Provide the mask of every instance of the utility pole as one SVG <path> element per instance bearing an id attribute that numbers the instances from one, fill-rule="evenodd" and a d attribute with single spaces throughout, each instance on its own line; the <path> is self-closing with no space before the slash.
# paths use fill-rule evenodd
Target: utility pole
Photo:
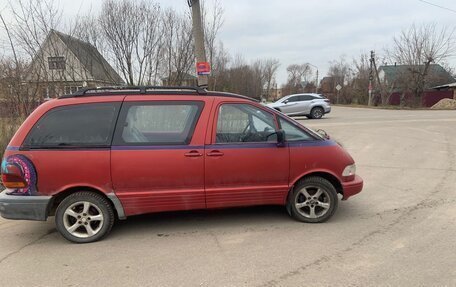
<path id="1" fill-rule="evenodd" d="M 372 88 L 373 73 L 373 69 L 375 56 L 375 52 L 373 50 L 371 51 L 370 64 L 369 78 L 368 95 L 368 106 L 371 106 L 372 104 L 372 92 L 373 86 Z"/>
<path id="2" fill-rule="evenodd" d="M 189 5 L 192 9 L 193 32 L 195 52 L 196 60 L 197 64 L 198 82 L 198 86 L 206 88 L 208 87 L 208 75 L 209 71 L 201 72 L 200 71 L 199 65 L 203 63 L 207 63 L 205 51 L 204 40 L 204 31 L 203 31 L 201 14 L 200 5 L 200 0 L 187 0 Z M 206 68 L 210 69 L 209 67 Z"/>

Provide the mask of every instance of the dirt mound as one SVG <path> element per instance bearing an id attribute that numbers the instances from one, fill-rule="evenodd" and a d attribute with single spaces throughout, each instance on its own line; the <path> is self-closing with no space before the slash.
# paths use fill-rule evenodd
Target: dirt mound
<path id="1" fill-rule="evenodd" d="M 454 99 L 450 99 L 446 98 L 448 99 L 443 99 L 441 100 L 437 103 L 430 108 L 432 109 L 455 109 L 456 111 L 456 100 Z"/>

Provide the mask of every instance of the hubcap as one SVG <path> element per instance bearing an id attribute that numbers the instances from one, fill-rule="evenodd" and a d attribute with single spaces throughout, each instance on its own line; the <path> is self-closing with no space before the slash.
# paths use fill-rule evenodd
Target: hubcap
<path id="1" fill-rule="evenodd" d="M 104 220 L 103 215 L 100 209 L 95 204 L 85 201 L 81 201 L 72 204 L 65 210 L 63 223 L 67 231 L 74 236 L 80 238 L 86 238 L 91 237 L 97 234 L 101 229 L 103 225 Z"/>
<path id="2" fill-rule="evenodd" d="M 325 215 L 328 211 L 331 205 L 331 200 L 327 191 L 321 188 L 314 186 L 306 186 L 297 192 L 295 199 L 295 206 L 297 211 L 303 216 L 307 218 L 316 219 L 321 217 Z"/>
<path id="3" fill-rule="evenodd" d="M 322 116 L 322 111 L 320 109 L 316 109 L 315 111 L 314 109 L 314 117 L 317 117 L 318 118 Z"/>

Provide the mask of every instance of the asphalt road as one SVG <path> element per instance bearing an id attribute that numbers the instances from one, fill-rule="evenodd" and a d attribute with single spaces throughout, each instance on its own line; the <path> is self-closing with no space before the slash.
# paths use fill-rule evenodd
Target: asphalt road
<path id="1" fill-rule="evenodd" d="M 456 286 L 456 111 L 411 111 L 377 110 L 334 107 L 333 112 L 321 120 L 301 120 L 307 126 L 324 129 L 343 144 L 357 161 L 358 173 L 365 179 L 365 188 L 362 193 L 339 205 L 339 209 L 333 218 L 325 224 L 302 224 L 289 218 L 283 207 L 268 207 L 162 214 L 134 217 L 119 223 L 105 240 L 93 244 L 79 245 L 68 243 L 55 231 L 53 219 L 44 222 L 8 221 L 0 218 L 0 286 L 374 286 Z"/>

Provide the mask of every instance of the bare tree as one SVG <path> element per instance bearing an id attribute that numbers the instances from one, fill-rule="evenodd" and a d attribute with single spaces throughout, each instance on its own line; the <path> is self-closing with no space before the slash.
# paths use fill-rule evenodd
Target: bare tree
<path id="1" fill-rule="evenodd" d="M 334 83 L 335 87 L 333 92 L 337 95 L 336 100 L 337 104 L 341 102 L 341 100 L 346 103 L 351 103 L 351 86 L 350 86 L 352 78 L 352 69 L 349 63 L 348 64 L 343 56 L 338 60 L 330 61 L 330 66 L 328 71 L 328 75 L 334 79 Z M 337 91 L 335 88 L 338 84 L 343 87 L 341 91 Z"/>
<path id="2" fill-rule="evenodd" d="M 229 54 L 225 49 L 222 42 L 219 42 L 211 63 L 212 67 L 211 77 L 209 79 L 209 85 L 213 90 L 217 90 L 219 86 L 219 82 L 223 82 L 224 76 L 226 73 L 229 64 L 231 60 L 231 56 Z"/>
<path id="3" fill-rule="evenodd" d="M 11 30 L 14 38 L 17 43 L 25 52 L 30 57 L 34 57 L 40 49 L 40 46 L 48 35 L 50 30 L 58 28 L 61 24 L 62 10 L 58 8 L 53 0 L 19 0 L 15 1 L 10 1 L 10 9 L 14 22 L 14 29 Z"/>
<path id="4" fill-rule="evenodd" d="M 217 42 L 217 38 L 219 31 L 223 25 L 224 21 L 223 14 L 224 16 L 224 10 L 219 0 L 212 1 L 212 5 L 209 10 L 206 5 L 202 1 L 201 11 L 202 9 L 203 26 L 205 39 L 205 44 L 207 56 L 209 63 L 213 63 L 216 52 L 217 47 L 216 46 Z"/>
<path id="5" fill-rule="evenodd" d="M 400 34 L 393 39 L 393 46 L 388 52 L 391 59 L 401 65 L 409 65 L 407 75 L 402 75 L 402 84 L 408 84 L 405 88 L 409 90 L 414 96 L 418 105 L 425 89 L 429 74 L 429 68 L 432 63 L 441 63 L 456 53 L 455 29 L 450 29 L 445 27 L 441 28 L 434 23 L 432 24 L 412 25 L 410 28 L 402 30 Z"/>
<path id="6" fill-rule="evenodd" d="M 9 103 L 15 105 L 18 115 L 24 116 L 30 113 L 43 96 L 40 87 L 39 82 L 48 82 L 48 74 L 43 72 L 46 68 L 45 63 L 38 55 L 42 44 L 48 36 L 50 31 L 59 25 L 61 18 L 61 10 L 55 6 L 52 0 L 20 0 L 9 2 L 8 11 L 12 17 L 11 23 L 6 23 L 2 16 L 2 24 L 7 33 L 13 59 L 6 59 L 2 62 L 3 70 L 7 77 L 8 89 L 3 91 L 5 97 L 7 97 Z M 33 69 L 34 73 L 30 73 Z"/>
<path id="7" fill-rule="evenodd" d="M 352 91 L 353 99 L 356 103 L 361 104 L 367 104 L 368 100 L 368 90 L 370 71 L 370 66 L 369 55 L 363 52 L 357 59 L 355 58 L 353 59 L 354 73 L 354 77 L 352 83 Z"/>
<path id="8" fill-rule="evenodd" d="M 286 84 L 283 88 L 283 93 L 286 94 L 300 93 L 303 90 L 302 83 L 308 81 L 308 77 L 311 75 L 312 71 L 311 67 L 307 64 L 292 64 L 287 67 L 288 76 L 288 80 Z"/>
<path id="9" fill-rule="evenodd" d="M 219 90 L 237 93 L 259 99 L 264 93 L 264 87 L 265 89 L 267 79 L 265 70 L 267 60 L 258 59 L 249 64 L 244 59 L 241 55 L 237 55 L 230 61 L 230 58 L 228 54 L 224 53 L 220 58 L 222 63 L 221 68 L 216 74 L 217 84 Z M 232 64 L 228 66 L 229 61 Z"/>
<path id="10" fill-rule="evenodd" d="M 275 76 L 280 65 L 280 63 L 278 59 L 274 59 L 270 58 L 272 59 L 266 59 L 264 62 L 263 73 L 264 71 L 265 89 L 265 93 L 268 100 L 271 96 L 271 90 L 273 86 L 273 84 L 275 80 Z"/>
<path id="11" fill-rule="evenodd" d="M 109 48 L 107 41 L 99 24 L 99 20 L 97 16 L 89 14 L 75 18 L 73 23 L 69 25 L 73 29 L 70 34 L 83 41 L 87 42 L 91 44 L 99 50 L 101 54 L 107 58 L 110 56 L 108 52 Z"/>
<path id="12" fill-rule="evenodd" d="M 251 66 L 252 74 L 252 78 L 253 78 L 251 83 L 252 89 L 252 94 L 254 98 L 260 98 L 264 96 L 264 88 L 266 83 L 265 68 L 265 61 L 261 59 L 257 59 Z"/>
<path id="13" fill-rule="evenodd" d="M 161 55 L 163 60 L 162 70 L 163 75 L 167 75 L 167 81 L 168 85 L 181 85 L 186 76 L 190 73 L 195 62 L 191 19 L 190 15 L 181 15 L 173 10 L 169 9 L 164 14 L 163 24 L 164 26 L 163 34 L 164 42 L 164 48 Z"/>
<path id="14" fill-rule="evenodd" d="M 143 84 L 150 81 L 151 75 L 151 71 L 155 66 L 150 59 L 157 54 L 158 47 L 161 47 L 161 31 L 160 26 L 161 12 L 159 6 L 146 1 L 122 0 L 124 1 L 105 0 L 98 18 L 103 34 L 110 48 L 117 67 L 129 85 Z"/>

